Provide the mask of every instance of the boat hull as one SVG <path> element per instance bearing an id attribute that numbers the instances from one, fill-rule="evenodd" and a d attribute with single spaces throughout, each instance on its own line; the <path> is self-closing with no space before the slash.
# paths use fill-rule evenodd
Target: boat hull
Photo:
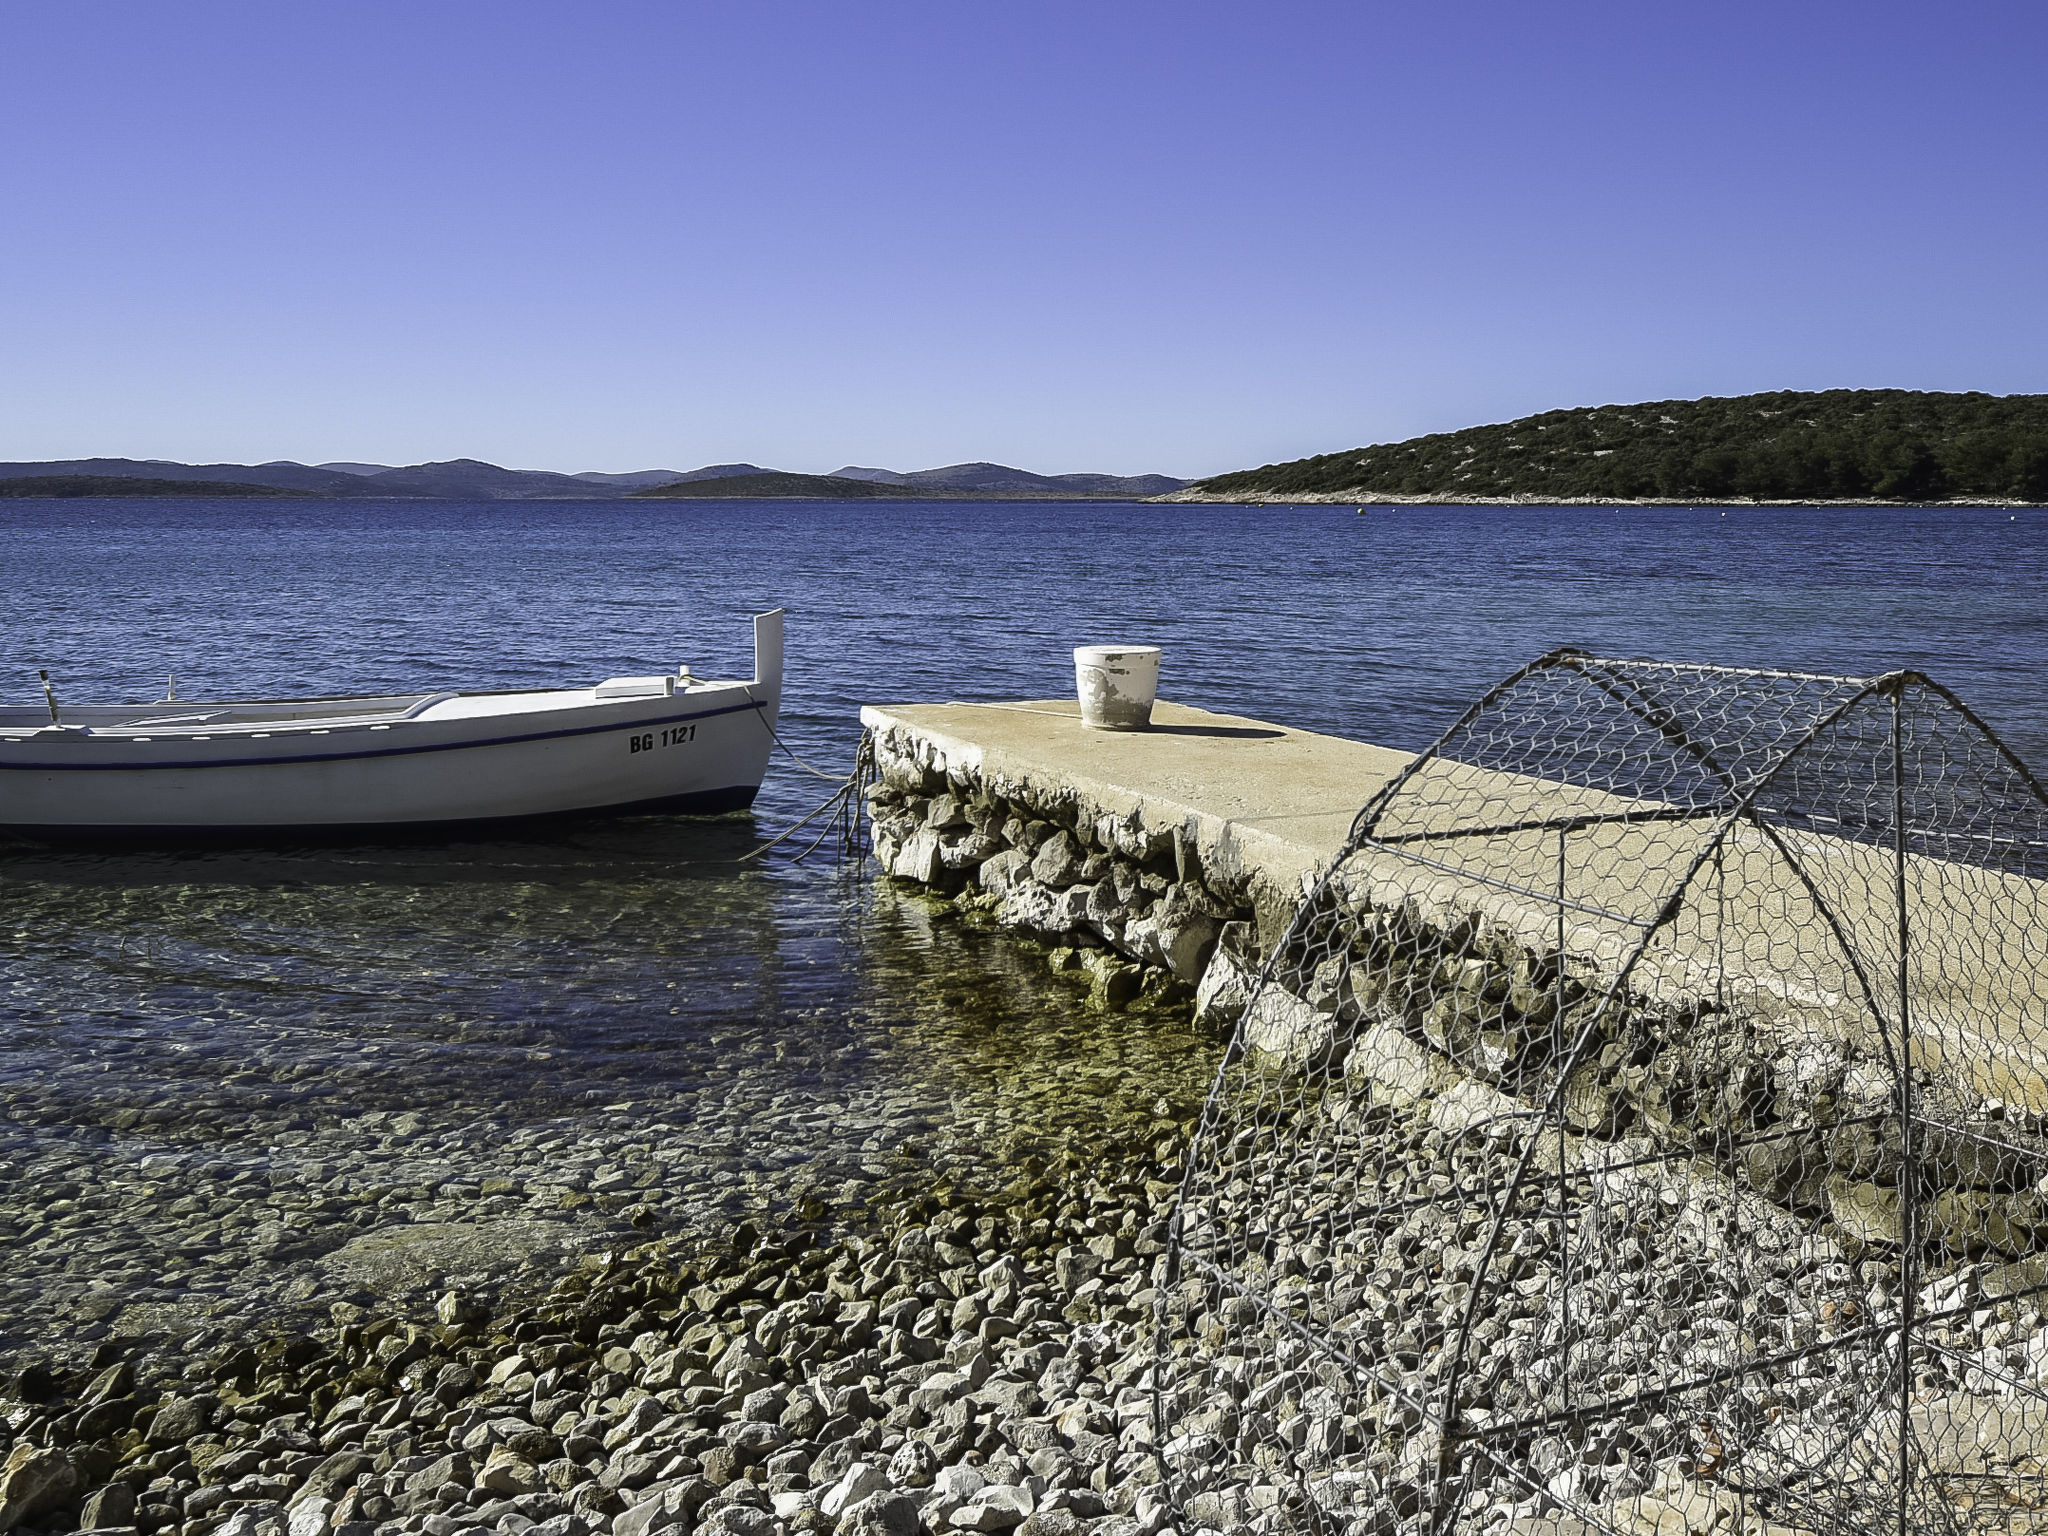
<path id="1" fill-rule="evenodd" d="M 252 759 L 248 742 L 180 743 L 176 759 L 121 762 L 120 744 L 84 738 L 33 743 L 33 762 L 0 763 L 0 825 L 20 835 L 113 838 L 142 834 L 458 826 L 600 812 L 720 812 L 746 808 L 755 797 L 772 741 L 770 723 L 751 701 L 707 710 L 618 709 L 620 718 L 547 728 L 540 719 L 517 738 L 475 742 L 431 721 L 392 730 L 408 739 L 358 745 L 333 732 L 334 746 L 273 737 L 281 751 Z"/>
<path id="2" fill-rule="evenodd" d="M 43 731 L 0 739 L 0 829 L 33 839 L 129 842 L 372 835 L 485 828 L 510 823 L 598 814 L 729 812 L 752 805 L 772 748 L 780 695 L 780 614 L 758 624 L 756 681 L 693 686 L 683 692 L 608 701 L 568 695 L 437 696 L 416 718 L 400 715 L 279 722 L 260 731 L 206 727 L 151 732 L 143 725 Z"/>
<path id="3" fill-rule="evenodd" d="M 426 843 L 535 830 L 549 826 L 642 815 L 702 817 L 745 811 L 753 805 L 759 789 L 736 785 L 730 789 L 687 793 L 636 802 L 585 808 L 435 820 L 340 823 L 305 822 L 259 825 L 243 822 L 209 825 L 133 824 L 84 825 L 0 824 L 0 839 L 7 836 L 47 845 L 99 849 L 154 849 L 372 845 Z"/>

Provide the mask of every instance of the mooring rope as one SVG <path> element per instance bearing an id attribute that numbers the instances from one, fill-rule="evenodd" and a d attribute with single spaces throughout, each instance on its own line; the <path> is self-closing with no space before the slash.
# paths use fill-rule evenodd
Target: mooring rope
<path id="1" fill-rule="evenodd" d="M 768 731 L 775 746 L 779 747 L 790 760 L 815 777 L 835 782 L 845 782 L 846 776 L 817 768 L 800 757 L 783 741 L 774 723 L 768 716 L 766 701 L 752 700 L 757 714 Z"/>
<path id="2" fill-rule="evenodd" d="M 775 838 L 726 863 L 747 863 L 763 855 L 827 812 L 837 812 L 822 832 L 791 861 L 799 864 L 836 831 L 840 834 L 842 856 L 858 852 L 860 816 L 866 787 L 877 777 L 872 735 L 864 730 L 856 751 L 853 772 L 843 776 L 823 773 L 798 759 L 785 745 L 783 750 L 809 772 L 835 781 L 838 785 L 833 794 Z"/>

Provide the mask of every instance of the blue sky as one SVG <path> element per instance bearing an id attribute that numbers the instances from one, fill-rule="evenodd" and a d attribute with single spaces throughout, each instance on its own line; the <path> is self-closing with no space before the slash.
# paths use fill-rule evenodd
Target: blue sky
<path id="1" fill-rule="evenodd" d="M 984 457 L 1043 470 L 1203 473 L 1582 403 L 1837 386 L 2048 391 L 2048 8 L 2037 4 L 1688 4 L 727 3 L 5 0 L 0 147 L 0 459 L 118 454 L 191 460 L 478 458 L 575 472 L 745 460 L 820 472 L 849 462 L 910 468 Z"/>

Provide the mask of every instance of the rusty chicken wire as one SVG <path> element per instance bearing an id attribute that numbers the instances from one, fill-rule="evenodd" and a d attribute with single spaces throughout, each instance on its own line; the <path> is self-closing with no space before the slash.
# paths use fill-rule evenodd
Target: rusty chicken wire
<path id="1" fill-rule="evenodd" d="M 1915 672 L 1865 680 L 1602 659 L 1559 651 L 1502 682 L 1360 812 L 1346 847 L 1304 899 L 1262 973 L 1216 993 L 1241 1016 L 1190 1156 L 1160 1301 L 1153 1431 L 1180 1527 L 1232 1531 L 1618 1533 L 2048 1532 L 2048 853 L 2048 799 L 2027 771 L 1958 699 Z"/>

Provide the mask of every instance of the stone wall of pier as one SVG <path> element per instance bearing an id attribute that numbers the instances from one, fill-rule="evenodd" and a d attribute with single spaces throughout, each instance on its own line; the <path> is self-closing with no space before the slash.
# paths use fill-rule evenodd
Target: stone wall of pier
<path id="1" fill-rule="evenodd" d="M 1358 1101 L 1422 1105 L 1451 1129 L 1490 1115 L 1523 1113 L 1544 1095 L 1556 1048 L 1590 1020 L 1598 1039 L 1565 1084 L 1562 1112 L 1571 1136 L 1608 1144 L 1643 1136 L 1732 1149 L 1722 1172 L 1848 1257 L 1896 1247 L 1903 1237 L 1896 1083 L 1877 1051 L 1782 1017 L 1704 1008 L 1698 1000 L 1627 991 L 1608 999 L 1579 957 L 1542 951 L 1487 917 L 1388 901 L 1339 884 L 1313 922 L 1324 931 L 1281 965 L 1242 1026 L 1246 1049 L 1279 1070 L 1331 1075 Z M 1237 1028 L 1261 969 L 1303 894 L 1249 868 L 1205 860 L 1193 829 L 1102 808 L 1071 788 L 988 776 L 947 756 L 915 730 L 874 733 L 879 783 L 870 790 L 874 856 L 889 874 L 950 896 L 958 905 L 1054 945 L 1054 965 L 1086 973 L 1094 1003 L 1113 1009 L 1142 994 L 1191 997 L 1202 1019 L 1219 1030 Z M 2029 1270 L 1993 1281 L 2019 1288 L 2033 1276 L 2048 1234 L 2048 1138 L 2014 1134 L 1991 1146 L 1970 1133 L 1921 1124 L 1915 1135 L 1925 1194 L 1919 1222 L 1961 1256 L 2024 1261 Z"/>
<path id="2" fill-rule="evenodd" d="M 1183 829 L 1096 807 L 1077 794 L 983 776 L 946 760 L 925 738 L 903 731 L 882 731 L 874 736 L 879 781 L 869 792 L 875 858 L 889 874 L 950 895 L 962 907 L 987 912 L 1000 924 L 1056 944 L 1061 964 L 1086 972 L 1095 1004 L 1113 1009 L 1142 994 L 1192 993 L 1220 953 L 1231 955 L 1233 975 L 1257 953 L 1262 936 L 1269 944 L 1295 893 L 1275 889 L 1252 873 L 1207 867 L 1194 838 Z"/>

